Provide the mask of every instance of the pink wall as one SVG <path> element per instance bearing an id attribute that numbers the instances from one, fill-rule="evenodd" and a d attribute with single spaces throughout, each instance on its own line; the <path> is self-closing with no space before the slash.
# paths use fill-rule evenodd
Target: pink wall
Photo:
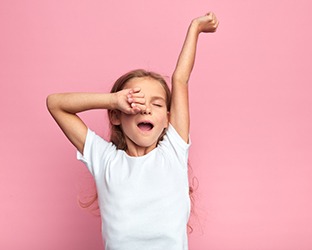
<path id="1" fill-rule="evenodd" d="M 279 250 L 312 250 L 312 132 L 312 76 L 311 72 L 312 58 L 311 0 L 256 0 L 252 1 L 242 0 L 189 1 L 183 0 L 132 1 L 92 0 L 63 1 L 33 0 L 5 0 L 0 3 L 1 52 L 0 93 L 1 120 L 0 215 L 0 249 L 10 250 L 29 249 L 35 250 L 102 249 L 99 219 L 80 209 L 77 204 L 77 195 L 89 176 L 83 165 L 75 160 L 75 151 L 54 123 L 45 108 L 45 98 L 49 93 L 64 91 L 107 91 L 114 79 L 129 69 L 141 67 L 158 71 L 169 76 L 173 69 L 190 19 L 212 9 L 221 21 L 217 34 L 201 36 L 197 61 L 191 81 L 192 136 L 191 163 L 200 184 L 196 200 L 197 217 L 194 221 L 195 232 L 190 236 L 190 250 Z M 106 136 L 105 113 L 96 111 L 84 116 L 90 127 Z"/>

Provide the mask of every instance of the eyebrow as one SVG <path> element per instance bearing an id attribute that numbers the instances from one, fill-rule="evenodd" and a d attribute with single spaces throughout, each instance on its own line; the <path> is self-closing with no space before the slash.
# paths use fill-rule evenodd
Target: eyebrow
<path id="1" fill-rule="evenodd" d="M 152 101 L 157 100 L 161 100 L 165 102 L 166 102 L 166 99 L 161 96 L 152 96 L 151 99 Z"/>

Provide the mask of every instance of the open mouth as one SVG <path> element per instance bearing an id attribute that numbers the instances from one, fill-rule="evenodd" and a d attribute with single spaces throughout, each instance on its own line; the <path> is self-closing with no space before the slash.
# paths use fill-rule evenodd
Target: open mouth
<path id="1" fill-rule="evenodd" d="M 154 125 L 152 123 L 148 122 L 140 122 L 137 126 L 143 131 L 149 131 L 153 129 Z"/>

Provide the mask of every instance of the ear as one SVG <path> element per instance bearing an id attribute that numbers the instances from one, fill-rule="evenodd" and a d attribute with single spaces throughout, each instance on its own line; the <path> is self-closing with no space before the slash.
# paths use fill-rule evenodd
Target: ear
<path id="1" fill-rule="evenodd" d="M 109 119 L 111 123 L 111 124 L 115 125 L 119 125 L 121 124 L 120 117 L 120 111 L 118 110 L 111 110 L 109 113 Z"/>

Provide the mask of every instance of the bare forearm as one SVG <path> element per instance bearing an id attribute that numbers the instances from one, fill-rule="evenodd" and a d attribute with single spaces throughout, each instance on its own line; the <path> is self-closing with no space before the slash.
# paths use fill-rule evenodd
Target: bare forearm
<path id="1" fill-rule="evenodd" d="M 48 96 L 47 101 L 47 105 L 50 112 L 57 111 L 57 110 L 73 114 L 93 109 L 114 109 L 114 98 L 113 94 L 93 93 L 60 93 L 58 94 L 52 94 Z"/>
<path id="2" fill-rule="evenodd" d="M 175 82 L 179 82 L 187 84 L 189 80 L 194 64 L 195 60 L 197 44 L 199 34 L 198 25 L 196 21 L 192 21 L 191 25 L 189 26 L 187 34 L 180 54 L 177 63 L 175 70 L 173 74 L 172 79 L 173 83 Z"/>

